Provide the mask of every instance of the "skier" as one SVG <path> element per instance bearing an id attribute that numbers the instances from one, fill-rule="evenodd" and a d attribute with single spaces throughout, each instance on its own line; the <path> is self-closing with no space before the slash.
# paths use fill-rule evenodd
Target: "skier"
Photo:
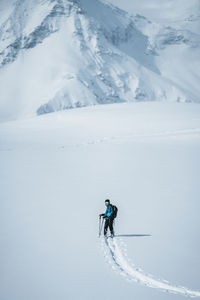
<path id="1" fill-rule="evenodd" d="M 117 210 L 116 206 L 111 205 L 110 201 L 111 200 L 107 199 L 105 200 L 105 204 L 107 208 L 105 213 L 104 214 L 100 214 L 99 216 L 104 218 L 105 220 L 104 230 L 104 234 L 105 238 L 107 235 L 107 231 L 109 226 L 111 237 L 115 237 L 114 236 L 113 221 L 117 214 Z"/>

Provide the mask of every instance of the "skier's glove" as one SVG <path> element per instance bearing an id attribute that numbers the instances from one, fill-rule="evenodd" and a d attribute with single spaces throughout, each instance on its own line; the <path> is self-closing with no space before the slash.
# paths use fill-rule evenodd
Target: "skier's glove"
<path id="1" fill-rule="evenodd" d="M 98 215 L 101 217 L 102 217 L 105 215 L 103 214 Z"/>

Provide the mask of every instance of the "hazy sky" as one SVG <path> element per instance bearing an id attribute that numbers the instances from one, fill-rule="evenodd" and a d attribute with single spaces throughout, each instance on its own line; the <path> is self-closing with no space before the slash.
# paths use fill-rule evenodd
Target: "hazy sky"
<path id="1" fill-rule="evenodd" d="M 189 0 L 191 1 L 185 0 L 106 0 L 109 2 L 123 9 L 128 11 L 129 13 L 134 15 L 138 13 L 145 16 L 150 19 L 154 21 L 158 21 L 159 23 L 163 23 L 175 20 L 182 20 L 189 16 L 193 14 L 197 14 L 198 11 L 200 11 L 200 0 Z"/>
<path id="2" fill-rule="evenodd" d="M 140 14 L 144 16 L 153 21 L 160 23 L 165 23 L 167 24 L 179 20 L 183 20 L 187 18 L 191 15 L 197 15 L 200 11 L 200 0 L 189 0 L 191 1 L 185 0 L 106 0 L 106 1 L 127 11 L 131 14 L 135 15 L 136 14 Z M 12 7 L 13 2 L 16 2 L 16 0 L 0 0 L 0 22 L 4 20 L 6 16 L 4 15 L 9 14 L 9 11 Z"/>
<path id="3" fill-rule="evenodd" d="M 12 3 L 16 0 L 0 0 L 0 9 L 1 9 L 7 5 L 13 4 Z"/>

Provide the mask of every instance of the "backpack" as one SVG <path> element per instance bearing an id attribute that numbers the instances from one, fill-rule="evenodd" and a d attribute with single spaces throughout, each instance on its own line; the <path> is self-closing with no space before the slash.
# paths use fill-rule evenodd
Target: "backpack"
<path id="1" fill-rule="evenodd" d="M 116 218 L 117 217 L 118 209 L 115 205 L 111 205 L 113 210 L 113 218 Z"/>

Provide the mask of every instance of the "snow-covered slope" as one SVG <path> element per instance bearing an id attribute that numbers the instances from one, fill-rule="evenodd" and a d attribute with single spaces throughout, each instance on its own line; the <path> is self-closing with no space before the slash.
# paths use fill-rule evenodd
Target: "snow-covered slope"
<path id="1" fill-rule="evenodd" d="M 153 278 L 153 276 L 149 274 L 145 274 L 142 270 L 130 263 L 130 259 L 126 258 L 127 254 L 125 250 L 124 244 L 117 242 L 118 237 L 145 237 L 145 235 L 137 235 L 116 235 L 114 238 L 102 239 L 103 241 L 102 245 L 105 252 L 105 256 L 114 269 L 127 279 L 133 282 L 137 282 L 145 286 L 161 290 L 167 292 L 180 295 L 191 297 L 200 297 L 200 292 L 198 291 L 191 290 L 185 287 L 175 286 L 171 284 L 165 280 L 160 280 Z"/>
<path id="2" fill-rule="evenodd" d="M 4 7 L 5 17 L 1 10 L 0 19 L 0 61 L 1 65 L 0 72 L 1 89 L 0 94 L 0 103 L 1 119 L 7 119 L 36 113 L 40 114 L 68 108 L 98 104 L 128 101 L 155 100 L 182 101 L 199 101 L 199 55 L 199 32 L 193 32 L 185 26 L 184 28 L 167 27 L 148 20 L 135 12 L 135 16 L 131 17 L 126 12 L 99 0 L 36 0 L 17 0 Z"/>
<path id="3" fill-rule="evenodd" d="M 199 296 L 200 260 L 199 226 L 200 162 L 200 104 L 144 102 L 146 103 L 124 103 L 75 109 L 0 124 L 0 189 L 1 193 L 0 210 L 0 262 L 1 268 L 0 299 L 58 300 L 108 300 L 134 299 L 145 300 L 185 300 L 184 296 Z M 99 214 L 105 211 L 104 201 L 107 197 L 120 209 L 115 225 L 116 235 L 123 235 L 101 249 L 101 241 L 98 237 L 98 226 Z M 167 293 L 172 291 L 178 295 Z"/>

